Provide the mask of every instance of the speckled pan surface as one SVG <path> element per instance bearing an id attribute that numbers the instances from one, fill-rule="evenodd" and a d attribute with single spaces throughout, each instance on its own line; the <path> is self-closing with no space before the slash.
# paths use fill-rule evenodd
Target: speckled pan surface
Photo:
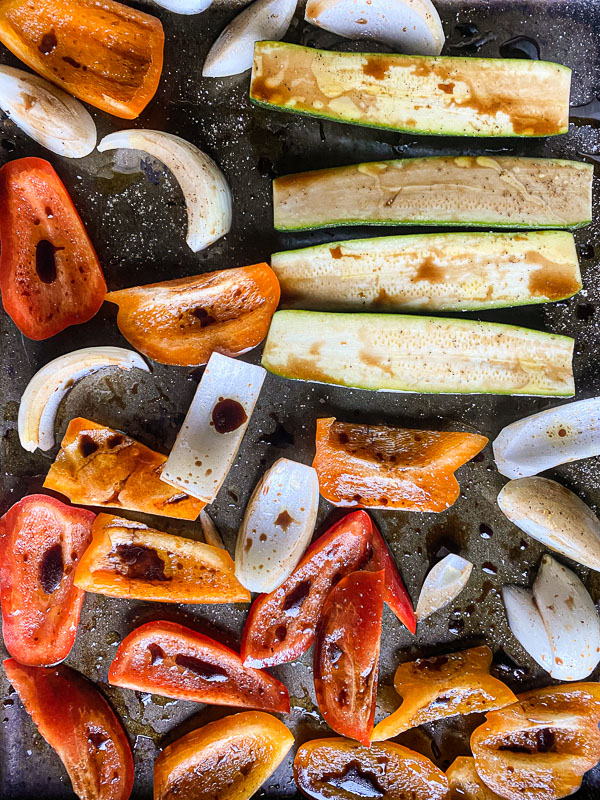
<path id="1" fill-rule="evenodd" d="M 202 63 L 211 43 L 242 3 L 222 0 L 197 17 L 179 17 L 147 1 L 134 4 L 161 17 L 166 33 L 165 68 L 157 96 L 135 125 L 180 134 L 207 152 L 223 169 L 234 193 L 233 231 L 206 251 L 195 255 L 185 246 L 185 203 L 175 183 L 158 163 L 129 153 L 119 156 L 95 153 L 77 162 L 51 155 L 22 134 L 8 120 L 0 120 L 0 162 L 29 154 L 50 159 L 65 182 L 97 248 L 110 290 L 268 260 L 271 252 L 335 240 L 395 233 L 394 229 L 351 228 L 291 234 L 273 232 L 269 182 L 274 175 L 361 161 L 432 155 L 505 154 L 581 159 L 600 150 L 600 123 L 577 121 L 567 135 L 545 140 L 477 140 L 407 136 L 258 109 L 247 101 L 249 75 L 220 80 L 201 78 Z M 476 564 L 468 588 L 454 603 L 422 624 L 415 639 L 385 610 L 377 720 L 395 707 L 393 676 L 398 661 L 486 643 L 494 650 L 494 674 L 517 690 L 549 684 L 549 680 L 508 633 L 499 591 L 504 583 L 531 584 L 544 548 L 511 525 L 494 503 L 505 479 L 495 470 L 489 445 L 475 461 L 459 470 L 462 496 L 450 510 L 440 515 L 381 512 L 373 514 L 395 554 L 413 601 L 431 564 L 449 549 L 471 559 Z M 493 439 L 505 424 L 562 401 L 528 398 L 392 395 L 288 381 L 269 374 L 240 453 L 211 511 L 231 553 L 249 496 L 263 471 L 282 455 L 311 463 L 316 416 L 334 416 L 342 420 L 479 432 Z M 179 607 L 87 595 L 75 648 L 67 660 L 101 687 L 121 715 L 131 738 L 136 762 L 135 798 L 151 799 L 152 763 L 159 749 L 183 733 L 232 712 L 108 687 L 107 671 L 119 641 L 141 622 L 161 618 L 182 620 L 237 648 L 247 607 Z M 595 0 L 437 0 L 448 42 L 443 53 L 497 56 L 515 36 L 532 37 L 544 59 L 561 62 L 573 68 L 572 105 L 588 104 L 600 90 L 600 4 Z M 76 348 L 101 344 L 127 346 L 115 326 L 116 308 L 107 303 L 90 323 L 69 329 L 44 343 L 25 340 L 5 314 L 0 312 L 0 392 L 2 436 L 0 443 L 1 514 L 23 495 L 39 490 L 55 452 L 29 454 L 20 448 L 17 432 L 18 400 L 33 373 L 49 361 Z M 69 395 L 59 411 L 59 439 L 71 418 L 81 415 L 123 430 L 165 454 L 171 448 L 200 376 L 185 369 L 154 365 L 152 373 L 109 371 L 84 379 Z M 555 304 L 468 314 L 469 318 L 511 323 L 576 337 L 575 372 L 578 399 L 600 393 L 600 288 L 600 242 L 597 223 L 576 232 L 585 290 L 574 298 Z M 1 800 L 56 800 L 73 797 L 65 771 L 52 751 L 39 736 L 1 672 L 0 793 Z M 283 719 L 294 730 L 298 744 L 328 732 L 315 706 L 310 652 L 299 662 L 272 670 L 291 689 L 292 713 Z M 399 740 L 433 758 L 444 770 L 456 755 L 467 754 L 468 733 L 481 719 L 465 717 L 408 732 Z M 596 508 L 600 505 L 600 461 L 594 459 L 566 465 L 549 472 Z M 305 22 L 300 7 L 287 36 L 288 41 L 328 48 L 361 49 Z M 290 756 L 256 796 L 296 798 Z M 146 521 L 162 530 L 199 538 L 199 524 L 147 517 Z M 100 137 L 130 124 L 92 109 Z M 600 791 L 600 768 L 588 775 L 576 798 L 594 800 Z M 596 600 L 600 600 L 600 575 L 575 567 Z M 318 522 L 323 525 L 331 510 L 322 500 Z M 18 62 L 1 47 L 0 60 L 16 66 Z M 257 364 L 258 349 L 242 357 Z"/>

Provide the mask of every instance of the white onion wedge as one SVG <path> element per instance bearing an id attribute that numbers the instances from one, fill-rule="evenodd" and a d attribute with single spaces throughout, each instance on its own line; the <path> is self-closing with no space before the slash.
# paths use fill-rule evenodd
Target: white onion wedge
<path id="1" fill-rule="evenodd" d="M 583 680 L 591 673 L 600 660 L 600 621 L 592 599 L 578 576 L 546 553 L 542 559 L 541 566 L 533 586 L 533 595 L 552 648 L 554 664 L 550 674 L 556 678 L 569 681 Z"/>
<path id="2" fill-rule="evenodd" d="M 241 443 L 264 381 L 266 371 L 261 367 L 218 354 L 213 353 L 204 372 L 182 426 L 161 475 L 161 480 L 208 504 L 214 500 L 227 475 Z"/>
<path id="3" fill-rule="evenodd" d="M 417 621 L 421 622 L 435 612 L 442 609 L 456 598 L 466 585 L 469 579 L 473 566 L 471 562 L 457 555 L 451 553 L 434 566 L 425 578 L 419 597 L 416 610 Z"/>
<path id="4" fill-rule="evenodd" d="M 93 119 L 81 102 L 44 79 L 19 69 L 0 64 L 0 109 L 5 112 L 10 119 L 29 136 L 48 150 L 62 156 L 72 158 L 81 158 L 92 152 L 96 144 L 97 134 Z"/>
<path id="5" fill-rule="evenodd" d="M 149 371 L 149 368 L 142 356 L 133 351 L 117 347 L 90 347 L 71 352 L 49 362 L 33 376 L 22 395 L 18 415 L 18 433 L 22 447 L 26 450 L 32 452 L 37 448 L 47 450 L 54 446 L 54 424 L 57 411 L 63 398 L 78 380 L 98 370 L 110 367 L 119 367 L 125 369 L 136 368 Z"/>
<path id="6" fill-rule="evenodd" d="M 202 76 L 216 78 L 240 74 L 252 68 L 253 61 L 254 46 L 257 41 L 279 41 L 287 31 L 296 8 L 297 0 L 255 0 L 227 25 L 212 46 L 205 61 L 202 72 Z"/>
<path id="7" fill-rule="evenodd" d="M 163 163 L 173 174 L 184 195 L 188 217 L 187 244 L 194 253 L 205 249 L 223 236 L 230 230 L 232 219 L 232 202 L 231 193 L 225 177 L 214 161 L 192 144 L 177 136 L 159 131 L 141 129 L 137 130 L 131 129 L 110 134 L 102 139 L 98 145 L 99 152 L 117 149 L 131 149 L 144 151 Z"/>
<path id="8" fill-rule="evenodd" d="M 223 540 L 215 524 L 212 519 L 206 511 L 202 510 L 199 515 L 199 519 L 204 539 L 207 544 L 223 549 L 225 549 Z"/>
<path id="9" fill-rule="evenodd" d="M 554 666 L 554 661 L 552 649 L 544 624 L 531 591 L 520 587 L 512 586 L 507 586 L 501 589 L 509 626 L 514 636 L 533 659 L 543 668 L 551 674 Z"/>
<path id="10" fill-rule="evenodd" d="M 313 534 L 318 510 L 319 496 L 318 476 L 314 468 L 282 457 L 265 473 L 252 494 L 238 535 L 235 558 L 235 575 L 244 587 L 254 592 L 268 593 L 274 590 L 291 574 L 304 552 Z"/>
<path id="11" fill-rule="evenodd" d="M 574 493 L 554 481 L 538 476 L 532 476 L 511 481 L 504 486 L 497 498 L 498 505 L 507 518 L 527 534 L 553 550 L 596 571 L 600 571 L 600 521 L 588 506 Z"/>
<path id="12" fill-rule="evenodd" d="M 366 39 L 379 41 L 404 54 L 437 55 L 441 53 L 445 38 L 439 15 L 431 0 L 309 0 L 306 6 L 305 19 L 314 25 L 350 39 Z"/>
<path id="13" fill-rule="evenodd" d="M 188 15 L 201 13 L 209 8 L 212 4 L 213 0 L 155 0 L 156 4 L 166 9 L 175 13 Z"/>
<path id="14" fill-rule="evenodd" d="M 503 429 L 493 443 L 494 456 L 498 470 L 508 478 L 517 478 L 531 476 L 561 464 L 586 458 L 600 454 L 600 396 L 562 405 L 530 416 L 509 425 Z"/>

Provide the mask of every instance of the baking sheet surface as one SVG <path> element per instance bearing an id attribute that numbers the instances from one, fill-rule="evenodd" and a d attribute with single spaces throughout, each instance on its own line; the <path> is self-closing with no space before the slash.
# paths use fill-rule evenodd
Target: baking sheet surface
<path id="1" fill-rule="evenodd" d="M 166 33 L 165 68 L 157 96 L 133 126 L 154 128 L 183 136 L 211 155 L 225 171 L 234 195 L 234 224 L 230 233 L 206 251 L 195 255 L 185 245 L 186 208 L 176 183 L 158 162 L 137 154 L 95 153 L 79 161 L 58 158 L 34 143 L 5 118 L 0 123 L 0 163 L 31 154 L 51 161 L 66 184 L 94 242 L 111 290 L 270 259 L 270 252 L 340 238 L 395 233 L 394 229 L 351 229 L 280 235 L 272 230 L 270 178 L 289 172 L 375 159 L 440 154 L 506 154 L 583 159 L 600 151 L 599 122 L 578 120 L 566 136 L 545 140 L 478 140 L 401 135 L 256 109 L 248 104 L 248 74 L 221 80 L 201 78 L 201 67 L 211 43 L 243 3 L 218 0 L 207 12 L 195 17 L 178 16 L 148 2 L 134 4 L 161 17 Z M 377 720 L 399 704 L 391 682 L 399 661 L 487 642 L 494 651 L 494 673 L 516 690 L 549 684 L 549 680 L 508 633 L 499 591 L 504 584 L 531 585 L 543 547 L 517 530 L 503 516 L 494 502 L 504 480 L 495 470 L 490 446 L 460 471 L 461 497 L 443 515 L 378 512 L 374 516 L 395 555 L 413 601 L 430 566 L 448 551 L 458 552 L 476 564 L 468 587 L 455 602 L 420 625 L 416 639 L 385 609 Z M 493 439 L 504 424 L 557 404 L 557 400 L 503 397 L 393 395 L 288 381 L 269 374 L 239 455 L 211 511 L 231 553 L 249 495 L 263 471 L 282 455 L 311 463 L 316 418 L 322 416 L 434 429 L 477 431 Z M 232 712 L 227 708 L 207 707 L 109 687 L 107 671 L 120 639 L 142 622 L 160 618 L 180 620 L 238 648 L 246 606 L 171 606 L 87 595 L 75 646 L 67 661 L 98 684 L 120 713 L 132 741 L 136 765 L 135 798 L 152 798 L 152 764 L 160 748 L 191 729 Z M 574 70 L 572 105 L 583 105 L 600 93 L 600 4 L 591 0 L 482 0 L 475 2 L 437 1 L 447 38 L 444 54 L 495 56 L 516 48 L 505 43 L 521 36 L 515 47 L 539 48 L 542 58 L 567 64 Z M 1 360 L 0 514 L 24 495 L 39 490 L 55 452 L 29 454 L 20 448 L 16 427 L 19 398 L 34 372 L 54 357 L 84 346 L 128 345 L 115 327 L 116 306 L 106 303 L 94 319 L 41 343 L 25 339 L 0 309 Z M 190 370 L 154 365 L 152 373 L 104 371 L 77 384 L 59 409 L 58 441 L 72 416 L 82 415 L 123 430 L 165 454 L 171 448 L 200 376 Z M 509 322 L 574 336 L 577 399 L 600 393 L 600 361 L 598 357 L 600 244 L 597 223 L 576 233 L 585 287 L 577 297 L 551 305 L 468 314 L 472 318 Z M 73 796 L 67 776 L 54 752 L 38 734 L 0 670 L 3 711 L 0 727 L 0 799 L 5 800 L 56 800 Z M 329 734 L 315 705 L 310 652 L 298 662 L 272 670 L 290 689 L 292 712 L 286 719 L 298 742 Z M 417 729 L 398 738 L 446 768 L 456 755 L 468 753 L 468 734 L 482 719 L 472 716 Z M 600 502 L 600 478 L 598 458 L 559 467 L 549 473 L 582 496 L 596 510 Z M 307 25 L 300 6 L 286 40 L 333 49 L 361 49 L 357 45 Z M 297 797 L 289 757 L 256 797 Z M 199 538 L 199 524 L 144 518 L 160 529 Z M 101 136 L 132 124 L 91 109 Z M 577 799 L 592 800 L 600 795 L 600 769 L 588 774 Z M 596 601 L 600 598 L 600 577 L 585 568 L 575 567 Z M 321 501 L 319 524 L 331 520 L 331 507 Z M 19 67 L 19 62 L 2 47 L 1 61 Z M 261 353 L 257 349 L 243 358 L 256 363 Z"/>

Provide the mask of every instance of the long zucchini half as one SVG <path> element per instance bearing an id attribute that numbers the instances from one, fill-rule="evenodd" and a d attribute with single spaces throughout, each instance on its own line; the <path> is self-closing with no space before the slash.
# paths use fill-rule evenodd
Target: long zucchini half
<path id="1" fill-rule="evenodd" d="M 349 123 L 421 134 L 480 136 L 547 136 L 565 133 L 568 129 L 571 69 L 555 63 L 525 60 L 419 56 L 325 51 L 282 42 L 262 41 L 255 44 L 250 99 L 261 106 Z"/>
<path id="2" fill-rule="evenodd" d="M 276 179 L 273 184 L 274 224 L 277 230 L 296 230 L 359 224 L 382 225 L 420 224 L 477 227 L 484 226 L 522 228 L 576 228 L 591 221 L 593 164 L 555 159 L 536 159 L 505 156 L 464 157 L 429 157 L 365 163 L 288 175 Z"/>
<path id="3" fill-rule="evenodd" d="M 573 235 L 565 230 L 522 233 L 450 233 L 395 236 L 341 241 L 272 254 L 271 265 L 280 283 L 283 307 L 331 311 L 454 311 L 475 310 L 556 301 L 574 295 L 582 286 L 577 254 Z"/>
<path id="4" fill-rule="evenodd" d="M 465 320 L 390 314 L 347 314 L 288 310 L 275 313 L 263 353 L 262 364 L 267 370 L 284 377 L 373 390 L 430 393 L 470 393 L 569 396 L 575 394 L 571 362 L 574 342 L 571 338 L 503 324 Z"/>

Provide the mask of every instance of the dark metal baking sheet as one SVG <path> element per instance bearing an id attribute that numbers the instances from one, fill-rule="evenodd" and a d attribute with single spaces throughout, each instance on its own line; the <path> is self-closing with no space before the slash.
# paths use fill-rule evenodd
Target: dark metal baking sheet
<path id="1" fill-rule="evenodd" d="M 247 99 L 248 75 L 221 80 L 201 79 L 201 65 L 212 41 L 242 4 L 236 0 L 219 0 L 206 12 L 193 18 L 174 15 L 148 1 L 137 5 L 160 16 L 166 31 L 165 67 L 157 97 L 135 124 L 181 135 L 209 153 L 222 166 L 234 193 L 234 221 L 231 233 L 203 253 L 193 255 L 184 243 L 185 207 L 176 183 L 157 162 L 130 153 L 125 157 L 95 153 L 79 161 L 58 158 L 37 145 L 5 119 L 0 122 L 0 162 L 31 154 L 50 159 L 64 180 L 94 242 L 111 289 L 267 260 L 272 251 L 345 237 L 377 235 L 376 228 L 277 235 L 272 229 L 270 178 L 288 172 L 373 159 L 440 154 L 506 154 L 576 158 L 600 152 L 598 123 L 580 121 L 564 136 L 546 140 L 476 140 L 399 135 L 251 108 Z M 451 509 L 440 515 L 380 512 L 374 515 L 397 558 L 413 600 L 430 565 L 447 548 L 470 558 L 476 564 L 469 586 L 451 606 L 423 623 L 415 639 L 385 610 L 377 720 L 398 703 L 391 682 L 398 661 L 486 642 L 495 652 L 494 672 L 516 689 L 548 684 L 549 680 L 508 633 L 499 592 L 504 583 L 530 585 L 543 548 L 508 523 L 494 502 L 504 480 L 495 470 L 489 445 L 480 457 L 460 470 L 461 497 Z M 285 380 L 269 375 L 238 457 L 211 511 L 231 552 L 250 492 L 264 469 L 283 455 L 311 463 L 315 417 L 326 415 L 417 427 L 478 431 L 492 439 L 504 424 L 557 403 L 550 399 L 379 394 Z M 101 686 L 120 714 L 130 735 L 136 762 L 135 798 L 151 798 L 152 763 L 160 747 L 199 725 L 232 712 L 227 709 L 175 701 L 107 686 L 107 671 L 119 640 L 141 622 L 159 618 L 183 620 L 237 647 L 246 607 L 174 606 L 87 596 L 75 646 L 67 661 Z M 535 40 L 543 58 L 573 67 L 573 106 L 589 102 L 600 90 L 600 4 L 595 0 L 438 0 L 447 38 L 445 53 L 498 56 L 504 43 L 521 35 Z M 88 345 L 126 345 L 115 324 L 115 307 L 107 303 L 90 323 L 69 329 L 45 342 L 27 341 L 0 311 L 0 387 L 2 427 L 0 447 L 1 513 L 25 494 L 39 490 L 55 452 L 28 454 L 20 448 L 16 427 L 19 397 L 34 372 L 57 355 Z M 71 417 L 81 414 L 125 431 L 165 453 L 171 447 L 199 378 L 188 370 L 154 365 L 152 373 L 107 371 L 82 380 L 59 409 L 59 439 Z M 598 223 L 577 232 L 585 289 L 574 299 L 545 306 L 468 315 L 475 318 L 510 322 L 576 336 L 575 373 L 578 399 L 600 393 L 600 312 Z M 51 748 L 41 739 L 0 670 L 0 692 L 3 702 L 0 730 L 0 799 L 5 800 L 56 800 L 73 796 L 65 771 Z M 289 686 L 293 710 L 286 720 L 300 742 L 329 733 L 315 705 L 309 652 L 298 662 L 272 671 Z M 467 717 L 413 730 L 399 738 L 446 768 L 456 755 L 468 753 L 468 734 L 481 718 Z M 596 508 L 600 501 L 598 458 L 563 466 L 550 472 Z M 300 7 L 286 39 L 327 48 L 360 49 L 357 45 L 305 24 Z M 256 797 L 297 797 L 289 757 Z M 146 518 L 161 529 L 198 537 L 198 524 Z M 100 136 L 132 124 L 92 110 Z M 588 774 L 577 797 L 586 800 L 600 796 L 600 769 Z M 596 600 L 600 597 L 600 578 L 583 567 L 575 567 Z M 0 60 L 16 66 L 19 62 L 2 48 Z M 332 510 L 322 501 L 319 519 L 321 524 Z M 258 362 L 258 349 L 244 358 Z"/>

